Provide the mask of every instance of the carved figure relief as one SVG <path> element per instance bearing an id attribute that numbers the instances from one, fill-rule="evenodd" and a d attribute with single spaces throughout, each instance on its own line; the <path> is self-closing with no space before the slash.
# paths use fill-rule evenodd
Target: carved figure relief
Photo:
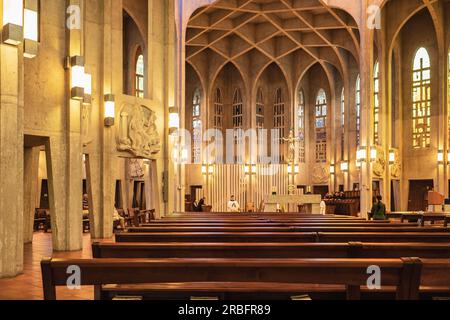
<path id="1" fill-rule="evenodd" d="M 373 174 L 378 177 L 382 177 L 385 171 L 386 167 L 386 160 L 385 153 L 382 147 L 381 146 L 377 146 L 377 156 L 376 160 L 373 165 Z"/>
<path id="2" fill-rule="evenodd" d="M 128 152 L 135 157 L 150 159 L 160 152 L 161 148 L 161 143 L 156 125 L 156 113 L 144 105 L 136 105 L 124 104 L 120 113 L 120 123 L 118 143 L 118 150 Z"/>
<path id="3" fill-rule="evenodd" d="M 395 150 L 395 161 L 391 166 L 391 171 L 390 169 L 391 175 L 391 176 L 393 179 L 397 179 L 401 178 L 402 170 L 402 165 L 401 160 L 399 156 L 399 151 L 397 150 Z"/>
<path id="4" fill-rule="evenodd" d="M 314 168 L 313 166 L 312 175 L 313 183 L 316 184 L 324 184 L 328 183 L 329 172 L 325 164 L 315 164 Z"/>
<path id="5" fill-rule="evenodd" d="M 144 161 L 141 159 L 129 159 L 129 173 L 130 179 L 139 179 L 143 178 L 145 174 L 144 167 Z"/>

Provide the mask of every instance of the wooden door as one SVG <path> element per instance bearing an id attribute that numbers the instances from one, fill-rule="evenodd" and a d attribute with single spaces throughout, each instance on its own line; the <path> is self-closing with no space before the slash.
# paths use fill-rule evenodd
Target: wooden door
<path id="1" fill-rule="evenodd" d="M 409 180 L 409 194 L 408 207 L 408 211 L 425 211 L 427 208 L 427 200 L 428 190 L 434 187 L 434 183 L 433 180 Z"/>

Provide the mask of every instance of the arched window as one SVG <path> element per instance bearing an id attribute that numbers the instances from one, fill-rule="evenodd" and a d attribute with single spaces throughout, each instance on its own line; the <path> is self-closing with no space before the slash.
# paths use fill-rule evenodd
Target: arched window
<path id="1" fill-rule="evenodd" d="M 315 109 L 315 116 L 316 150 L 316 162 L 321 163 L 325 163 L 327 160 L 327 132 L 326 128 L 327 120 L 327 99 L 325 91 L 322 89 L 320 89 L 317 95 Z"/>
<path id="2" fill-rule="evenodd" d="M 377 61 L 374 66 L 374 110 L 373 108 L 374 116 L 374 142 L 376 145 L 380 144 L 379 137 L 379 129 L 380 124 L 379 120 L 380 112 L 380 89 L 379 68 L 379 62 Z"/>
<path id="3" fill-rule="evenodd" d="M 137 55 L 136 61 L 135 76 L 135 96 L 140 98 L 144 98 L 144 57 L 141 49 L 139 49 Z"/>
<path id="4" fill-rule="evenodd" d="M 305 101 L 304 93 L 302 89 L 299 90 L 299 91 L 297 111 L 296 116 L 297 114 L 296 120 L 297 118 L 297 134 L 300 140 L 299 141 L 299 161 L 300 163 L 304 163 L 306 162 L 305 141 Z"/>
<path id="5" fill-rule="evenodd" d="M 259 129 L 263 129 L 264 127 L 264 106 L 263 93 L 261 88 L 258 88 L 257 94 L 256 105 L 256 128 Z"/>
<path id="6" fill-rule="evenodd" d="M 431 62 L 427 51 L 424 47 L 417 50 L 413 64 L 412 100 L 413 104 L 412 106 L 413 148 L 419 149 L 420 148 L 426 148 L 430 147 L 431 139 Z"/>
<path id="7" fill-rule="evenodd" d="M 274 122 L 273 128 L 279 130 L 279 134 L 280 138 L 285 136 L 285 105 L 283 93 L 281 88 L 277 88 L 275 95 L 275 99 L 273 107 L 273 124 Z"/>
<path id="8" fill-rule="evenodd" d="M 448 84 L 447 82 L 448 88 L 448 92 L 447 90 L 448 96 L 448 100 L 447 98 L 449 116 L 448 117 L 448 121 L 449 139 L 449 146 L 450 144 L 450 49 L 449 47 L 448 58 Z"/>
<path id="9" fill-rule="evenodd" d="M 345 90 L 343 87 L 341 94 L 341 160 L 344 160 L 345 148 Z"/>
<path id="10" fill-rule="evenodd" d="M 222 130 L 223 128 L 223 104 L 222 93 L 220 89 L 221 88 L 217 88 L 215 92 L 214 103 L 214 128 L 217 129 Z"/>
<path id="11" fill-rule="evenodd" d="M 196 89 L 194 93 L 193 100 L 192 117 L 193 139 L 193 148 L 192 155 L 193 163 L 197 164 L 201 163 L 202 135 L 201 107 L 201 93 L 200 89 Z"/>
<path id="12" fill-rule="evenodd" d="M 356 143 L 358 147 L 361 145 L 360 142 L 361 119 L 361 82 L 360 75 L 358 75 L 356 82 L 356 108 Z"/>
<path id="13" fill-rule="evenodd" d="M 233 127 L 235 130 L 242 129 L 243 125 L 243 101 L 241 89 L 237 88 L 234 93 L 233 99 L 232 110 L 232 117 Z M 234 136 L 235 150 L 235 163 L 243 163 L 243 152 L 240 148 L 242 145 L 242 135 L 240 131 L 236 131 Z"/>

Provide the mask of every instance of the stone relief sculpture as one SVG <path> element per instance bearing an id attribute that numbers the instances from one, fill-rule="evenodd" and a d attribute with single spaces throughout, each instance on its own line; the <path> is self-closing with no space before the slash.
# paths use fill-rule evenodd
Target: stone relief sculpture
<path id="1" fill-rule="evenodd" d="M 144 167 L 144 160 L 140 159 L 129 159 L 129 175 L 130 179 L 139 179 L 143 178 L 145 174 Z"/>
<path id="2" fill-rule="evenodd" d="M 118 150 L 128 152 L 135 157 L 150 159 L 160 152 L 161 148 L 161 143 L 156 125 L 156 113 L 144 105 L 136 105 L 124 104 L 120 113 L 120 123 L 118 143 Z"/>
<path id="3" fill-rule="evenodd" d="M 402 165 L 401 160 L 399 156 L 399 151 L 397 150 L 395 150 L 395 161 L 391 166 L 391 171 L 390 169 L 391 175 L 391 176 L 393 179 L 397 179 L 401 178 L 402 169 Z"/>
<path id="4" fill-rule="evenodd" d="M 316 184 L 324 184 L 328 183 L 328 179 L 329 175 L 328 170 L 326 166 L 326 164 L 315 164 L 314 168 L 313 166 L 312 175 L 313 183 Z"/>
<path id="5" fill-rule="evenodd" d="M 382 147 L 381 146 L 377 146 L 377 157 L 373 165 L 373 174 L 378 177 L 382 177 L 385 171 L 386 167 L 386 160 L 385 153 Z"/>

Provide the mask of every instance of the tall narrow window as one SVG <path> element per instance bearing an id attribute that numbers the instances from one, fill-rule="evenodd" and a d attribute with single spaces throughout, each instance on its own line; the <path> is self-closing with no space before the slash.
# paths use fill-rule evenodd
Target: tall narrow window
<path id="1" fill-rule="evenodd" d="M 279 132 L 279 137 L 284 139 L 285 135 L 285 105 L 283 93 L 281 88 L 277 88 L 275 95 L 275 98 L 273 108 L 273 128 Z M 280 161 L 282 162 L 284 159 L 283 152 L 280 152 Z M 282 145 L 284 144 L 284 140 L 280 140 L 280 144 Z"/>
<path id="2" fill-rule="evenodd" d="M 341 94 L 341 160 L 344 160 L 345 150 L 345 90 L 343 87 Z"/>
<path id="3" fill-rule="evenodd" d="M 263 93 L 261 88 L 259 88 L 257 93 L 256 106 L 256 128 L 259 129 L 263 129 L 264 127 L 264 106 Z"/>
<path id="4" fill-rule="evenodd" d="M 274 104 L 273 107 L 273 117 L 274 115 L 273 121 L 274 123 L 273 128 L 279 130 L 279 133 L 280 137 L 285 137 L 285 104 L 284 99 L 281 88 L 278 88 L 276 91 Z"/>
<path id="5" fill-rule="evenodd" d="M 201 163 L 202 136 L 202 132 L 201 109 L 201 94 L 200 89 L 196 89 L 194 93 L 193 100 L 192 124 L 193 132 L 193 148 L 192 155 L 193 163 Z"/>
<path id="6" fill-rule="evenodd" d="M 417 149 L 430 147 L 431 137 L 431 65 L 429 56 L 427 50 L 424 48 L 420 48 L 416 53 L 414 60 L 413 67 L 412 98 L 413 103 L 412 107 L 413 137 L 413 148 Z"/>
<path id="7" fill-rule="evenodd" d="M 220 130 L 224 129 L 223 128 L 223 104 L 222 93 L 220 89 L 221 88 L 217 88 L 215 93 L 214 102 L 214 128 Z"/>
<path id="8" fill-rule="evenodd" d="M 140 98 L 144 98 L 144 57 L 139 48 L 136 62 L 135 83 L 135 96 Z"/>
<path id="9" fill-rule="evenodd" d="M 362 144 L 360 142 L 361 120 L 361 82 L 360 75 L 358 75 L 356 82 L 356 109 L 356 144 L 358 147 Z"/>
<path id="10" fill-rule="evenodd" d="M 232 108 L 232 117 L 233 127 L 235 130 L 242 129 L 243 125 L 243 100 L 241 91 L 238 87 L 234 92 Z M 242 135 L 238 130 L 235 134 L 235 159 L 236 163 L 243 163 L 242 152 L 244 150 L 238 150 L 242 145 Z"/>
<path id="11" fill-rule="evenodd" d="M 327 99 L 325 91 L 322 89 L 320 89 L 317 95 L 315 109 L 315 120 L 316 142 L 316 162 L 321 163 L 325 163 L 327 160 L 327 132 L 326 128 L 327 120 Z"/>
<path id="12" fill-rule="evenodd" d="M 380 143 L 379 137 L 380 121 L 380 89 L 379 68 L 379 64 L 378 60 L 375 64 L 374 69 L 374 107 L 373 111 L 374 117 L 374 144 L 379 145 Z"/>
<path id="13" fill-rule="evenodd" d="M 299 157 L 298 159 L 300 163 L 306 163 L 305 144 L 305 100 L 304 93 L 302 89 L 299 90 L 299 91 L 297 111 L 297 133 L 299 140 Z"/>

